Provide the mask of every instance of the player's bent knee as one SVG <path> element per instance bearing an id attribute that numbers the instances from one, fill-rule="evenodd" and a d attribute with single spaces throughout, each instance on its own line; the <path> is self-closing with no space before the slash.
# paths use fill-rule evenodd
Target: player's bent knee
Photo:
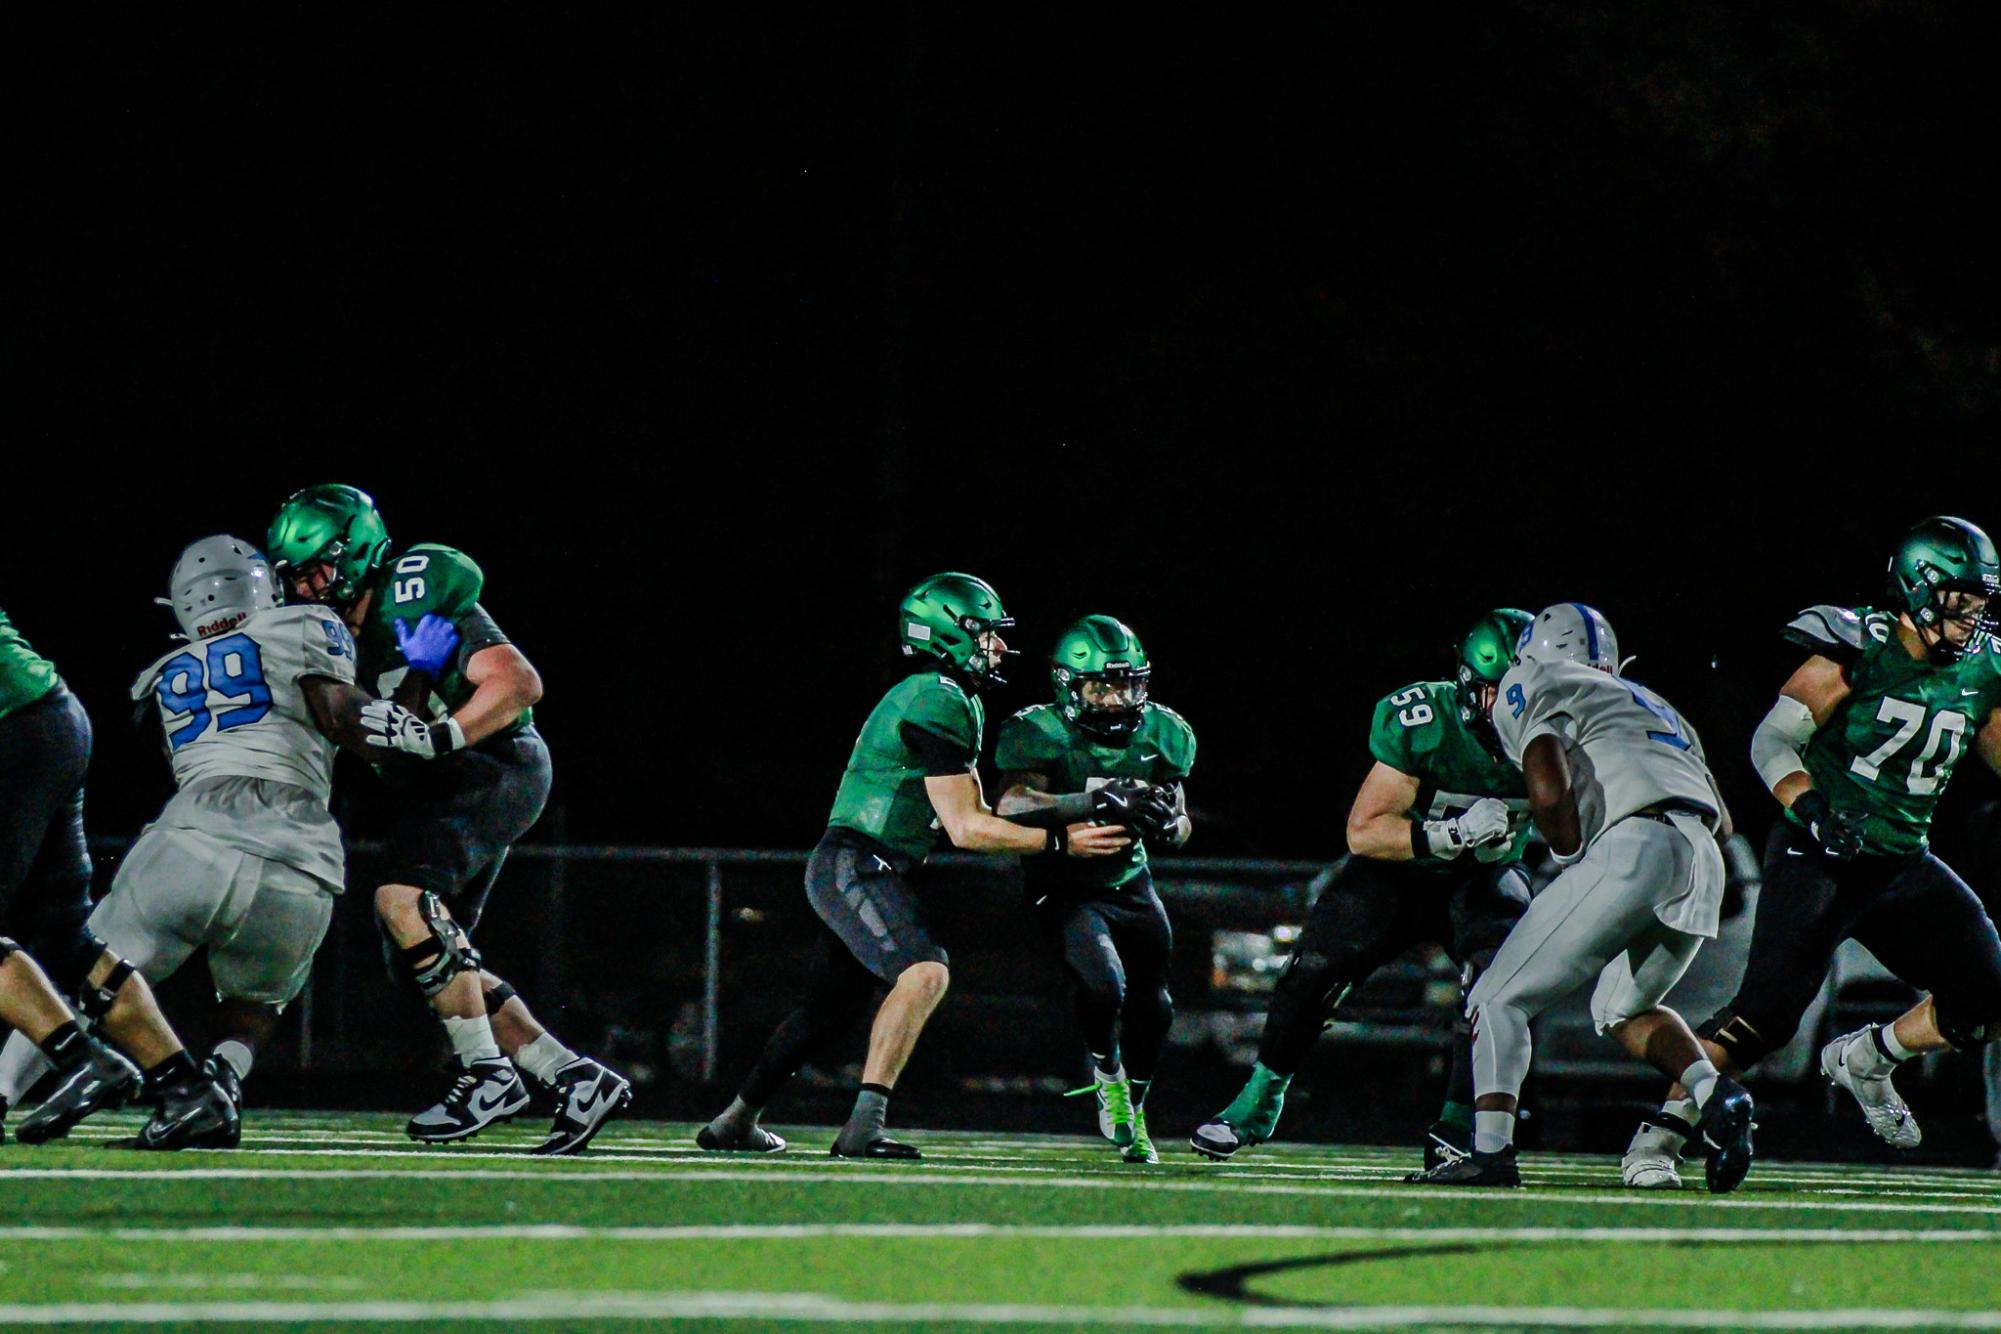
<path id="1" fill-rule="evenodd" d="M 933 961 L 924 961 L 909 965 L 898 976 L 897 985 L 917 992 L 934 1001 L 944 996 L 949 984 L 949 972 L 945 964 Z"/>
<path id="2" fill-rule="evenodd" d="M 1792 1030 L 1781 1033 L 1766 1032 L 1755 1026 L 1730 1007 L 1725 1007 L 1696 1028 L 1696 1036 L 1713 1043 L 1722 1049 L 1737 1069 L 1747 1070 L 1772 1051 L 1791 1040 Z"/>
<path id="3" fill-rule="evenodd" d="M 481 957 L 461 927 L 449 917 L 437 895 L 425 890 L 418 899 L 419 916 L 429 937 L 395 950 L 395 972 L 399 981 L 407 980 L 426 998 L 436 997 L 462 973 L 480 971 Z"/>

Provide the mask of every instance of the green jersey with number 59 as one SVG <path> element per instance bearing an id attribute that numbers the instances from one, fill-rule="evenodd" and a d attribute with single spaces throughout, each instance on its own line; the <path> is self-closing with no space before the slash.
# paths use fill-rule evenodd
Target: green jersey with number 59
<path id="1" fill-rule="evenodd" d="M 1420 820 L 1447 819 L 1462 813 L 1483 797 L 1503 798 L 1509 806 L 1512 838 L 1507 842 L 1475 850 L 1480 862 L 1491 863 L 1520 860 L 1530 832 L 1523 774 L 1502 757 L 1488 750 L 1461 719 L 1458 684 L 1450 681 L 1418 682 L 1381 700 L 1375 710 L 1370 733 L 1370 751 L 1376 760 L 1420 782 L 1411 815 Z M 1451 862 L 1427 857 L 1417 864 L 1446 870 Z"/>
<path id="2" fill-rule="evenodd" d="M 479 604 L 484 578 L 479 566 L 466 554 L 445 545 L 422 543 L 411 548 L 373 573 L 366 587 L 373 594 L 363 623 L 356 634 L 360 682 L 386 698 L 402 680 L 407 669 L 394 631 L 397 621 L 407 621 L 409 630 L 428 612 L 451 620 L 461 633 L 459 650 L 432 686 L 428 712 L 439 719 L 465 704 L 475 691 L 463 674 L 467 660 L 480 649 L 508 641 Z M 532 722 L 532 710 L 525 710 L 505 732 L 517 731 Z"/>
<path id="3" fill-rule="evenodd" d="M 1814 787 L 1836 808 L 1865 811 L 1864 851 L 1881 855 L 1909 855 L 1926 849 L 1930 822 L 1955 765 L 2001 699 L 2001 658 L 1992 639 L 1983 638 L 1955 663 L 1913 659 L 1895 634 L 1896 616 L 1878 610 L 1817 606 L 1804 611 L 1786 628 L 1785 639 L 1841 664 L 1851 690 L 1805 748 L 1804 763 Z"/>

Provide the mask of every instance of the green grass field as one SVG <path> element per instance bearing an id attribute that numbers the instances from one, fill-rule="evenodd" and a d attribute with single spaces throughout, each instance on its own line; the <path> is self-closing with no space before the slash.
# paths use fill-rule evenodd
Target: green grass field
<path id="1" fill-rule="evenodd" d="M 2001 1176 L 1762 1161 L 1742 1192 L 1714 1200 L 1693 1185 L 1669 1196 L 1621 1191 L 1611 1158 L 1536 1155 L 1520 1192 L 1430 1191 L 1399 1184 L 1411 1154 L 1324 1146 L 1276 1146 L 1226 1165 L 1204 1163 L 1168 1139 L 1160 1168 L 1126 1166 L 1100 1143 L 1080 1138 L 909 1133 L 930 1155 L 921 1166 L 830 1162 L 827 1129 L 784 1128 L 795 1147 L 779 1159 L 723 1159 L 693 1150 L 691 1126 L 645 1122 L 614 1125 L 587 1158 L 549 1161 L 523 1156 L 541 1125 L 499 1130 L 457 1149 L 420 1149 L 402 1138 L 399 1117 L 258 1113 L 240 1152 L 151 1157 L 102 1147 L 136 1119 L 91 1124 L 60 1148 L 0 1148 L 0 1323 L 116 1327 L 555 1329 L 574 1326 L 733 1331 L 775 1328 L 1430 1328 L 2001 1328 Z"/>

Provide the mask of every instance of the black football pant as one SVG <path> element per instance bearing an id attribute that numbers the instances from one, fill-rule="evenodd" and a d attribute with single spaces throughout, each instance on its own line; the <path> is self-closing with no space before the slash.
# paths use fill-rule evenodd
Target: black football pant
<path id="1" fill-rule="evenodd" d="M 916 962 L 948 963 L 948 956 L 923 927 L 917 899 L 905 880 L 911 863 L 865 836 L 832 828 L 812 852 L 806 871 L 806 894 L 821 924 L 808 959 L 800 1001 L 773 1032 L 739 1092 L 746 1106 L 762 1109 L 793 1074 L 868 1012 L 880 992 Z"/>
<path id="2" fill-rule="evenodd" d="M 1855 938 L 1897 977 L 1932 994 L 1943 1029 L 2001 1023 L 2001 936 L 1976 895 L 1946 864 L 1929 852 L 1900 857 L 1861 855 L 1844 864 L 1827 858 L 1807 833 L 1783 818 L 1768 837 L 1751 945 L 1743 979 L 1735 999 L 1700 1027 L 1701 1034 L 1718 1042 L 1745 1068 L 1790 1041 L 1823 983 L 1836 948 L 1844 939 Z"/>
<path id="3" fill-rule="evenodd" d="M 58 989 L 74 996 L 104 948 L 87 929 L 91 868 L 83 821 L 84 779 L 92 748 L 92 729 L 84 708 L 60 683 L 50 693 L 0 719 L 0 935 L 11 937 L 41 963 Z"/>
<path id="4" fill-rule="evenodd" d="M 1059 952 L 1072 983 L 1077 1012 L 1089 1052 L 1102 1057 L 1119 1051 L 1130 1079 L 1152 1081 L 1175 1011 L 1168 982 L 1173 930 L 1148 871 L 1143 870 L 1131 882 L 1088 899 L 1067 898 L 1056 892 L 1034 900 L 1030 913 Z"/>
<path id="5" fill-rule="evenodd" d="M 1461 969 L 1462 995 L 1490 960 L 1530 902 L 1528 875 L 1519 863 L 1488 867 L 1466 853 L 1451 867 L 1420 866 L 1350 855 L 1322 874 L 1320 888 L 1292 957 L 1278 978 L 1259 1049 L 1258 1061 L 1277 1075 L 1294 1075 L 1342 1000 L 1379 968 L 1416 945 L 1438 943 Z M 1462 1013 L 1455 1023 L 1447 1100 L 1472 1105 L 1471 1031 Z"/>

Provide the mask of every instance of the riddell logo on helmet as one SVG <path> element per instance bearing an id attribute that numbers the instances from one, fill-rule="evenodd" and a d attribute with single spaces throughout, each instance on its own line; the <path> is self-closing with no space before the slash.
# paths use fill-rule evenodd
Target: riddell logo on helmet
<path id="1" fill-rule="evenodd" d="M 234 628 L 248 618 L 248 613 L 240 611 L 209 623 L 197 625 L 196 632 L 198 637 L 206 638 Z"/>

